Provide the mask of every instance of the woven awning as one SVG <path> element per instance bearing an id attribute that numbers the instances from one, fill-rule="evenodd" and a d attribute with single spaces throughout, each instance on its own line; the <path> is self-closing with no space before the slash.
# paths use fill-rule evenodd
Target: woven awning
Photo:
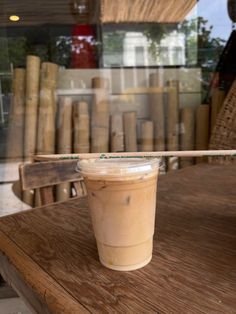
<path id="1" fill-rule="evenodd" d="M 101 23 L 110 23 L 133 22 L 145 22 L 168 23 L 175 23 L 183 21 L 192 8 L 197 4 L 197 0 L 101 0 Z"/>

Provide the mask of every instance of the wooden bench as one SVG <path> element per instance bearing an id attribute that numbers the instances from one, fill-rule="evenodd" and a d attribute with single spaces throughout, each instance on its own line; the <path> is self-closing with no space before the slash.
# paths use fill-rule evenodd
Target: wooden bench
<path id="1" fill-rule="evenodd" d="M 77 160 L 57 160 L 55 161 L 49 161 L 29 163 L 21 164 L 19 168 L 20 179 L 22 188 L 23 191 L 30 190 L 39 189 L 41 201 L 42 205 L 52 203 L 56 201 L 55 186 L 66 183 L 71 183 L 71 185 L 68 185 L 69 193 L 69 198 L 75 196 L 80 197 L 86 195 L 86 191 L 84 183 L 82 177 L 76 172 Z"/>

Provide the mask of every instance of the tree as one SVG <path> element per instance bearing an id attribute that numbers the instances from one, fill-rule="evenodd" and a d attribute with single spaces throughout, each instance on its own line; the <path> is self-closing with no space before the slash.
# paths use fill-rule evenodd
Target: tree
<path id="1" fill-rule="evenodd" d="M 225 40 L 218 37 L 214 38 L 212 35 L 213 25 L 208 25 L 208 21 L 202 17 L 198 17 L 198 18 L 184 21 L 180 26 L 180 30 L 184 33 L 186 37 L 187 53 L 187 59 L 188 65 L 195 65 L 202 68 L 202 96 L 205 100 L 205 96 L 208 90 L 211 79 L 212 73 L 214 72 L 219 59 L 225 45 Z"/>

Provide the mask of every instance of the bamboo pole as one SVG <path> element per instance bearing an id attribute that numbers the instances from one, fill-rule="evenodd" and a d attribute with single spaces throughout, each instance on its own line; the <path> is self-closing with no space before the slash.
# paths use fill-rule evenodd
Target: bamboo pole
<path id="1" fill-rule="evenodd" d="M 107 145 L 104 145 L 104 139 L 108 138 L 107 137 L 107 129 L 105 128 L 97 127 L 93 127 L 91 131 L 91 137 L 94 139 L 96 139 L 96 142 L 93 142 L 92 151 L 98 152 L 102 152 L 102 149 L 104 146 L 107 147 Z M 109 151 L 107 150 L 109 149 L 105 148 L 105 152 Z"/>
<path id="2" fill-rule="evenodd" d="M 36 141 L 37 119 L 38 108 L 39 94 L 39 88 L 40 66 L 40 59 L 36 56 L 27 56 L 26 63 L 26 96 L 25 119 L 24 142 L 24 155 L 26 161 L 30 160 L 35 153 L 36 149 Z"/>
<path id="3" fill-rule="evenodd" d="M 179 84 L 178 80 L 172 80 L 167 82 L 167 84 L 169 87 L 168 97 L 167 114 L 167 149 L 171 151 L 175 151 L 179 149 Z M 178 169 L 178 159 L 175 157 L 173 157 L 168 159 L 168 171 L 170 171 Z"/>
<path id="4" fill-rule="evenodd" d="M 181 150 L 186 151 L 195 149 L 194 148 L 194 137 L 195 124 L 194 109 L 191 107 L 186 107 L 182 109 L 181 110 L 181 129 L 180 140 Z M 195 160 L 191 157 L 188 158 L 181 158 L 180 161 L 181 168 L 182 168 L 193 165 Z"/>
<path id="5" fill-rule="evenodd" d="M 56 100 L 55 91 L 57 82 L 58 70 L 58 65 L 48 62 L 42 63 L 41 74 L 40 98 L 39 103 L 38 127 L 37 142 L 37 153 L 49 154 L 55 152 L 55 135 L 56 129 L 55 131 L 56 108 Z"/>
<path id="6" fill-rule="evenodd" d="M 165 149 L 165 134 L 164 113 L 163 93 L 152 93 L 149 95 L 150 99 L 150 117 L 154 122 L 154 150 L 159 151 L 164 151 Z M 161 85 L 160 79 L 158 73 L 152 73 L 149 78 L 151 87 L 160 87 Z"/>
<path id="7" fill-rule="evenodd" d="M 57 151 L 59 154 L 64 153 L 71 153 L 72 149 L 72 98 L 70 97 L 62 97 L 59 104 L 58 109 L 58 122 L 57 143 Z"/>
<path id="8" fill-rule="evenodd" d="M 141 124 L 141 151 L 145 152 L 148 151 L 153 151 L 153 141 L 154 125 L 153 121 L 142 121 Z"/>
<path id="9" fill-rule="evenodd" d="M 95 88 L 102 89 L 108 90 L 109 86 L 109 80 L 107 78 L 99 77 L 96 77 L 92 78 L 92 88 L 97 89 Z"/>
<path id="10" fill-rule="evenodd" d="M 106 78 L 97 77 L 92 79 L 92 87 L 96 89 L 93 101 L 92 110 L 91 127 L 92 131 L 91 138 L 91 152 L 100 152 L 105 151 L 106 153 L 109 149 L 109 111 L 108 88 L 109 82 Z"/>
<path id="11" fill-rule="evenodd" d="M 123 119 L 122 114 L 112 114 L 111 117 L 111 151 L 114 152 L 123 152 L 124 150 L 124 136 L 123 123 Z"/>
<path id="12" fill-rule="evenodd" d="M 218 88 L 214 88 L 212 93 L 211 108 L 211 132 L 212 132 L 215 125 L 217 116 L 223 103 L 225 96 L 225 91 L 221 90 Z"/>
<path id="13" fill-rule="evenodd" d="M 90 131 L 89 120 L 89 116 L 88 103 L 84 101 L 80 101 L 80 102 L 75 103 L 73 107 L 73 131 L 74 129 L 73 149 L 74 153 L 89 153 L 90 149 L 89 138 Z"/>
<path id="14" fill-rule="evenodd" d="M 26 59 L 26 92 L 25 115 L 24 138 L 24 158 L 25 162 L 31 162 L 34 155 L 36 151 L 37 127 L 38 104 L 39 100 L 39 90 L 40 68 L 40 57 L 28 55 Z M 34 195 L 33 191 L 23 191 L 23 201 L 29 205 L 33 207 L 34 199 Z"/>
<path id="15" fill-rule="evenodd" d="M 125 151 L 130 152 L 134 151 L 133 152 L 137 151 L 137 132 L 136 127 L 137 129 L 136 122 L 137 120 L 135 111 L 131 111 L 133 112 L 124 112 L 123 115 L 124 131 L 125 147 Z"/>
<path id="16" fill-rule="evenodd" d="M 11 109 L 9 121 L 8 135 L 7 144 L 7 157 L 10 158 L 22 159 L 24 154 L 24 145 L 23 141 L 24 131 L 24 122 L 25 100 L 25 69 L 17 68 L 13 72 L 12 92 L 13 92 Z"/>
<path id="17" fill-rule="evenodd" d="M 41 66 L 40 92 L 39 97 L 38 127 L 37 134 L 37 152 L 46 154 L 55 152 L 55 130 L 56 108 L 56 99 L 55 92 L 57 80 L 58 71 L 58 67 L 56 64 L 48 62 L 43 62 Z M 38 190 L 36 190 L 35 199 L 35 205 L 36 207 L 41 205 L 40 194 Z"/>
<path id="18" fill-rule="evenodd" d="M 59 105 L 58 116 L 58 122 L 57 145 L 57 152 L 60 154 L 64 153 L 67 154 L 72 152 L 72 98 L 70 97 L 63 97 Z M 71 189 L 71 184 L 67 182 L 61 184 L 56 187 L 56 197 L 57 201 L 61 201 L 66 200 L 70 197 Z"/>
<path id="19" fill-rule="evenodd" d="M 208 149 L 209 141 L 209 114 L 210 110 L 209 105 L 202 104 L 197 107 L 196 116 L 196 149 L 199 150 L 206 150 Z M 198 164 L 199 163 L 204 161 L 204 158 L 200 157 L 199 156 L 196 160 Z"/>

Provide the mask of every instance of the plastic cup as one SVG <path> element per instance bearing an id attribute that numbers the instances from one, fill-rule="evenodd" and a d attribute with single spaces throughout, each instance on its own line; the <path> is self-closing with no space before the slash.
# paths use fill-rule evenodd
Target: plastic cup
<path id="1" fill-rule="evenodd" d="M 78 168 L 84 179 L 88 195 L 88 200 L 100 261 L 103 265 L 113 270 L 126 271 L 134 270 L 142 267 L 146 265 L 151 261 L 152 255 L 156 205 L 156 194 L 159 163 L 158 159 L 124 158 L 117 159 L 96 159 L 82 160 L 78 162 Z"/>

